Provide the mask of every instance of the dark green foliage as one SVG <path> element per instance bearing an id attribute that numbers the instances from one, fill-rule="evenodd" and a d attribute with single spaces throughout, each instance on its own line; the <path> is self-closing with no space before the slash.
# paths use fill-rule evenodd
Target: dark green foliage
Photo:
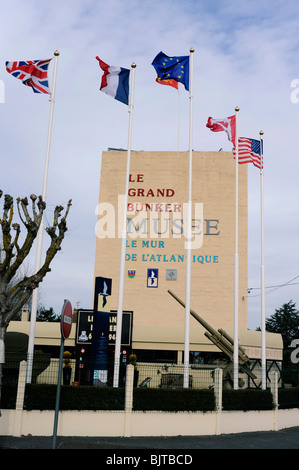
<path id="1" fill-rule="evenodd" d="M 42 322 L 60 322 L 60 316 L 56 315 L 56 314 L 53 309 L 53 307 L 51 307 L 48 309 L 45 308 L 45 307 L 41 307 L 37 313 L 37 315 L 36 320 Z"/>
<path id="2" fill-rule="evenodd" d="M 283 384 L 291 384 L 293 388 L 294 387 L 297 387 L 299 384 L 299 368 L 298 364 L 294 365 L 285 365 L 282 370 L 282 376 Z"/>
<path id="3" fill-rule="evenodd" d="M 57 385 L 42 385 L 26 384 L 24 404 L 24 409 L 29 410 L 50 410 L 55 409 L 55 405 Z"/>
<path id="4" fill-rule="evenodd" d="M 299 313 L 296 308 L 296 304 L 294 304 L 291 299 L 288 303 L 284 304 L 280 309 L 276 309 L 274 314 L 268 319 L 266 319 L 266 330 L 270 332 L 277 333 L 281 333 L 284 345 L 284 349 L 288 348 L 291 343 L 293 339 L 299 338 Z"/>
<path id="5" fill-rule="evenodd" d="M 279 409 L 299 408 L 299 388 L 283 388 L 278 390 L 278 397 Z"/>
<path id="6" fill-rule="evenodd" d="M 214 411 L 215 407 L 214 390 L 176 389 L 165 389 L 135 388 L 133 399 L 133 411 L 166 411 L 170 412 L 187 411 Z M 124 388 L 81 386 L 76 387 L 70 386 L 61 386 L 60 410 L 124 410 L 124 404 L 125 392 Z M 243 411 L 258 410 L 269 410 L 273 409 L 272 395 L 270 390 L 260 390 L 247 389 L 243 390 L 223 390 L 223 411 L 239 410 Z M 55 410 L 57 385 L 26 384 L 24 410 Z M 299 388 L 279 388 L 279 409 L 299 408 Z M 16 403 L 17 384 L 7 384 L 2 385 L 2 409 L 15 409 Z"/>
<path id="7" fill-rule="evenodd" d="M 61 395 L 61 409 L 68 410 L 74 410 L 78 409 L 85 410 L 124 410 L 124 388 L 100 387 L 67 387 L 63 387 L 63 392 Z"/>
<path id="8" fill-rule="evenodd" d="M 101 388 L 84 386 L 80 387 L 61 386 L 60 405 L 60 410 L 124 410 L 124 389 L 105 387 Z M 55 385 L 41 385 L 27 384 L 26 389 L 24 408 L 28 410 L 38 409 L 39 410 L 50 410 L 55 409 L 57 386 Z"/>
<path id="9" fill-rule="evenodd" d="M 215 407 L 214 390 L 175 389 L 159 389 L 141 388 L 139 389 L 134 389 L 133 402 L 133 411 L 141 410 L 145 411 L 150 410 L 173 411 L 213 411 Z"/>
<path id="10" fill-rule="evenodd" d="M 4 385 L 2 385 L 1 402 L 1 408 L 4 409 L 15 409 L 16 407 L 17 387 L 17 382 L 13 383 L 9 383 Z"/>
<path id="11" fill-rule="evenodd" d="M 273 409 L 273 403 L 271 391 L 269 390 L 249 389 L 242 390 L 223 390 L 222 405 L 223 403 L 223 410 L 241 410 L 245 411 L 254 410 L 269 410 Z"/>

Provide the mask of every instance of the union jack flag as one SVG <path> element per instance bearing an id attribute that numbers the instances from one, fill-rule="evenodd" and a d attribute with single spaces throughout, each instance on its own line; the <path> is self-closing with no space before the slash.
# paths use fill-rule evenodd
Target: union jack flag
<path id="1" fill-rule="evenodd" d="M 49 64 L 52 59 L 46 60 L 19 61 L 8 62 L 7 60 L 6 64 L 6 69 L 8 73 L 21 80 L 22 80 L 23 84 L 31 87 L 34 92 L 37 93 L 52 94 L 49 88 L 48 79 L 48 68 Z"/>

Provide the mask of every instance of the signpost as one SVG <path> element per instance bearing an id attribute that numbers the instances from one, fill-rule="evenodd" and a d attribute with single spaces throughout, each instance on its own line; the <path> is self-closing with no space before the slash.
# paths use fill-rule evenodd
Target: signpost
<path id="1" fill-rule="evenodd" d="M 61 381 L 63 360 L 64 346 L 64 342 L 69 336 L 71 331 L 72 325 L 72 308 L 71 304 L 68 300 L 64 300 L 64 304 L 62 309 L 61 318 L 61 340 L 60 353 L 59 366 L 57 388 L 56 397 L 55 414 L 54 419 L 53 438 L 52 449 L 56 449 L 56 443 L 57 431 L 59 408 L 60 401 Z"/>
<path id="2" fill-rule="evenodd" d="M 75 340 L 77 345 L 91 345 L 92 341 L 93 327 L 93 315 L 94 311 L 90 309 L 78 309 L 77 312 L 76 335 Z M 131 347 L 132 343 L 132 334 L 133 312 L 124 310 L 123 315 L 122 329 L 121 344 L 122 347 Z M 117 315 L 117 310 L 110 310 L 109 315 L 109 330 L 108 345 L 114 348 L 115 342 L 116 325 Z"/>
<path id="3" fill-rule="evenodd" d="M 94 301 L 93 324 L 93 331 L 91 348 L 92 362 L 92 385 L 103 386 L 107 385 L 108 375 L 108 353 L 109 331 L 110 300 L 112 289 L 112 278 L 96 277 L 95 280 Z"/>
<path id="4" fill-rule="evenodd" d="M 64 306 L 62 311 L 61 324 L 61 334 L 63 339 L 67 339 L 69 336 L 71 331 L 72 325 L 72 318 L 73 316 L 71 303 L 69 301 L 65 300 L 64 302 Z"/>

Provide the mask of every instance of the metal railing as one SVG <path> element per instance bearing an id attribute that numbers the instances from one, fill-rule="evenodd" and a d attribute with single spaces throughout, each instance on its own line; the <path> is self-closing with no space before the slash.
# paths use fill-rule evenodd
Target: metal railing
<path id="1" fill-rule="evenodd" d="M 130 402 L 131 411 L 145 410 L 179 411 L 194 411 L 201 410 L 206 411 L 221 410 L 225 387 L 224 372 L 222 368 L 209 365 L 198 365 L 190 366 L 189 373 L 189 389 L 183 389 L 183 365 L 173 364 L 162 364 L 140 363 L 135 368 L 131 365 L 122 365 L 121 371 L 122 379 L 118 388 L 112 388 L 111 377 L 107 387 L 90 386 L 90 380 L 86 380 L 88 370 L 87 363 L 85 369 L 86 373 L 83 383 L 72 379 L 78 378 L 78 371 L 75 360 L 72 360 L 66 369 L 71 372 L 67 382 L 62 381 L 67 409 L 108 409 L 127 410 L 126 406 L 123 401 Z M 26 375 L 27 362 L 18 357 L 7 359 L 3 372 L 2 400 L 5 399 L 9 409 L 22 409 L 25 396 L 26 409 L 53 409 L 51 408 L 35 408 L 36 400 L 44 406 L 51 404 L 54 396 L 58 377 L 58 359 L 54 358 L 38 362 L 38 356 L 33 359 L 33 388 L 29 387 L 27 392 Z M 284 408 L 298 407 L 299 393 L 299 387 L 278 388 L 278 373 L 274 371 L 271 383 L 271 390 L 274 406 Z M 45 393 L 45 399 L 40 395 L 35 394 Z M 88 390 L 83 385 L 89 385 Z M 92 401 L 92 408 L 90 408 L 90 401 Z M 249 390 L 244 390 L 248 395 Z"/>
<path id="2" fill-rule="evenodd" d="M 163 363 L 138 363 L 134 371 L 134 387 L 167 388 L 179 388 L 183 387 L 183 364 Z M 32 383 L 41 384 L 57 384 L 59 365 L 59 358 L 52 358 L 47 354 L 34 354 L 33 363 Z M 74 359 L 70 359 L 67 365 L 63 367 L 62 385 L 92 385 L 92 379 L 93 363 L 87 360 L 83 365 Z M 214 383 L 213 373 L 218 366 L 208 365 L 190 365 L 189 372 L 189 388 L 196 389 L 203 389 L 212 388 Z M 17 382 L 18 378 L 19 365 L 22 360 L 28 361 L 27 357 L 23 355 L 7 355 L 3 370 L 3 383 L 8 383 Z M 119 386 L 125 386 L 126 364 L 121 364 Z M 108 385 L 112 385 L 113 364 L 108 364 Z"/>

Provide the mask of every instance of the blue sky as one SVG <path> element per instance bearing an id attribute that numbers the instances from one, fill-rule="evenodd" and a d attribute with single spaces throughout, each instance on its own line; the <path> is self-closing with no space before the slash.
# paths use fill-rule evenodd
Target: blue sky
<path id="1" fill-rule="evenodd" d="M 128 0 L 93 1 L 83 0 L 56 1 L 13 0 L 3 3 L 0 21 L 0 77 L 5 87 L 5 102 L 0 104 L 1 127 L 0 132 L 2 189 L 16 197 L 42 192 L 42 186 L 49 114 L 49 102 L 46 96 L 37 95 L 7 74 L 4 64 L 6 60 L 47 59 L 58 49 L 60 53 L 58 68 L 47 198 L 47 216 L 50 221 L 54 205 L 74 199 L 69 218 L 69 230 L 62 251 L 53 262 L 52 269 L 40 288 L 42 304 L 60 312 L 64 298 L 70 298 L 74 306 L 90 308 L 92 304 L 93 277 L 95 246 L 95 210 L 98 200 L 101 152 L 109 147 L 126 148 L 128 115 L 126 106 L 99 92 L 100 74 L 96 56 L 111 64 L 129 68 L 132 62 L 136 62 L 135 99 L 132 146 L 136 150 L 177 150 L 178 100 L 175 90 L 156 85 L 152 60 L 160 50 L 169 55 L 188 55 L 190 47 L 194 47 L 194 150 L 232 150 L 224 134 L 212 134 L 205 126 L 208 117 L 220 118 L 234 114 L 234 106 L 239 106 L 240 135 L 257 138 L 260 130 L 264 130 L 265 254 L 266 286 L 281 285 L 299 275 L 298 145 L 299 103 L 291 102 L 291 81 L 299 77 L 298 48 L 299 6 L 297 1 L 254 1 Z M 258 288 L 260 263 L 259 210 L 259 172 L 250 165 L 248 182 L 249 208 L 249 257 L 248 286 Z M 291 285 L 266 294 L 267 317 L 291 298 L 299 306 L 298 285 Z M 180 150 L 188 150 L 188 95 L 181 93 Z M 259 327 L 260 296 L 257 288 L 248 295 L 248 327 Z M 49 71 L 50 84 L 54 68 L 51 64 Z"/>

